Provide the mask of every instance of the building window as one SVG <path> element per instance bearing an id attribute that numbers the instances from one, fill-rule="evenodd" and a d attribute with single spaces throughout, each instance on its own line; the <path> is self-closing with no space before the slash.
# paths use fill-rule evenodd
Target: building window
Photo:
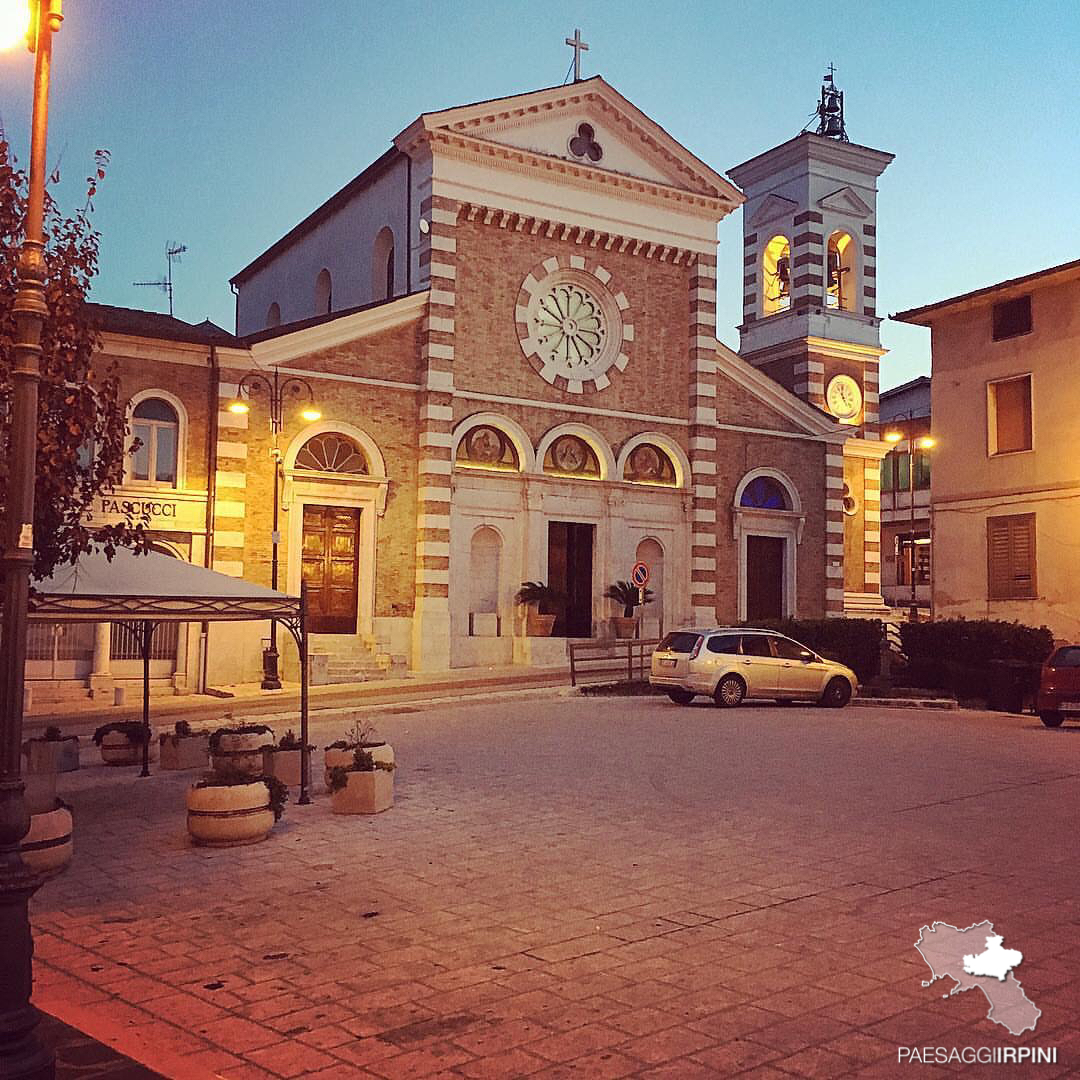
<path id="1" fill-rule="evenodd" d="M 931 472 L 930 455 L 924 452 L 915 451 L 914 460 L 914 482 L 916 490 L 928 490 L 931 485 Z"/>
<path id="2" fill-rule="evenodd" d="M 132 455 L 130 472 L 131 480 L 169 487 L 177 487 L 179 428 L 179 421 L 176 410 L 167 402 L 159 398 L 146 398 L 138 403 L 133 410 L 132 434 L 141 443 Z"/>
<path id="3" fill-rule="evenodd" d="M 389 226 L 384 226 L 375 237 L 372 255 L 371 286 L 372 300 L 376 301 L 393 298 L 395 291 L 394 257 L 395 251 L 394 233 Z"/>
<path id="4" fill-rule="evenodd" d="M 896 537 L 896 584 L 911 586 L 912 545 L 914 546 L 915 556 L 915 580 L 917 585 L 929 585 L 931 580 L 931 546 L 930 537 L 925 534 L 916 534 L 914 540 L 908 534 Z"/>
<path id="5" fill-rule="evenodd" d="M 741 496 L 739 506 L 755 509 L 784 510 L 790 510 L 791 506 L 787 493 L 781 483 L 771 477 L 765 476 L 757 476 L 746 486 Z"/>
<path id="6" fill-rule="evenodd" d="M 1023 451 L 1032 449 L 1032 391 L 1030 375 L 988 383 L 988 431 L 989 453 L 993 455 Z"/>
<path id="7" fill-rule="evenodd" d="M 889 453 L 882 459 L 880 469 L 880 489 L 882 493 L 892 493 L 896 488 L 896 453 Z"/>
<path id="8" fill-rule="evenodd" d="M 1032 328 L 1031 296 L 1023 296 L 1017 298 L 996 303 L 992 306 L 992 337 L 995 342 L 1029 333 Z"/>
<path id="9" fill-rule="evenodd" d="M 275 328 L 281 326 L 281 313 L 279 303 L 273 302 L 269 306 L 266 318 L 266 328 Z"/>
<path id="10" fill-rule="evenodd" d="M 827 280 L 826 305 L 830 308 L 847 311 L 854 310 L 854 299 L 855 285 L 854 262 L 855 246 L 851 236 L 845 232 L 836 232 L 829 238 L 827 256 Z"/>
<path id="11" fill-rule="evenodd" d="M 764 248 L 762 264 L 763 296 L 762 310 L 764 315 L 769 315 L 790 309 L 791 300 L 790 257 L 790 247 L 788 239 L 780 234 L 772 238 Z"/>
<path id="12" fill-rule="evenodd" d="M 1002 599 L 1034 598 L 1036 594 L 1036 552 L 1035 513 L 987 517 L 988 573 L 988 599 Z"/>
<path id="13" fill-rule="evenodd" d="M 313 437 L 306 442 L 298 453 L 295 462 L 295 469 L 326 473 L 340 473 L 360 475 L 367 475 L 369 471 L 368 461 L 364 452 L 357 442 L 345 434 L 331 432 Z"/>
<path id="14" fill-rule="evenodd" d="M 317 276 L 315 287 L 315 315 L 321 315 L 330 313 L 332 309 L 332 279 L 329 271 L 324 267 Z"/>

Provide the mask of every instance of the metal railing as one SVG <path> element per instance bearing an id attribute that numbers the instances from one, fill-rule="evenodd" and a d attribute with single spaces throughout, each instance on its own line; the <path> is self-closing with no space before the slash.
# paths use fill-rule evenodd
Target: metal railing
<path id="1" fill-rule="evenodd" d="M 659 643 L 659 639 L 617 639 L 605 641 L 570 642 L 569 648 L 571 684 L 576 687 L 584 681 L 599 682 L 643 681 L 647 679 L 651 664 L 651 655 Z"/>

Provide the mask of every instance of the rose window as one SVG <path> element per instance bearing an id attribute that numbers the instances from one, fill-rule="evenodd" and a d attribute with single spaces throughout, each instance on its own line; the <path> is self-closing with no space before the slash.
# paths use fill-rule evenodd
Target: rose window
<path id="1" fill-rule="evenodd" d="M 583 287 L 576 283 L 568 282 L 556 285 L 539 298 L 532 320 L 534 337 L 538 342 L 543 359 L 569 372 L 587 372 L 600 354 L 607 337 L 606 319 L 600 303 Z"/>

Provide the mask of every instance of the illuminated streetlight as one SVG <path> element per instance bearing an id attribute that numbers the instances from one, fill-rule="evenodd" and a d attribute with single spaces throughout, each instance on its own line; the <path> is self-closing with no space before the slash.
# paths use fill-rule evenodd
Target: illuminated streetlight
<path id="1" fill-rule="evenodd" d="M 5 51 L 28 42 L 32 19 L 31 5 L 24 0 L 8 0 L 8 2 L 0 4 L 0 50 Z"/>

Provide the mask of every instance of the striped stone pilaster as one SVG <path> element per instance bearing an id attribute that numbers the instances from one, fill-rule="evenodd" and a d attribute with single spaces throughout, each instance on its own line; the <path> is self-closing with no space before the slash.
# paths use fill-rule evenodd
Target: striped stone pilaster
<path id="1" fill-rule="evenodd" d="M 757 275 L 762 271 L 759 265 L 760 257 L 757 247 L 759 238 L 757 232 L 749 232 L 744 235 L 744 276 L 743 321 L 748 324 L 758 318 L 761 314 L 759 297 L 761 292 L 758 282 Z"/>
<path id="2" fill-rule="evenodd" d="M 216 451 L 217 462 L 213 544 L 213 570 L 243 578 L 245 533 L 247 459 L 248 454 L 247 435 L 249 415 L 229 412 L 226 405 L 237 396 L 238 388 L 236 382 L 220 382 L 219 387 L 219 409 Z"/>
<path id="3" fill-rule="evenodd" d="M 862 310 L 864 315 L 876 316 L 876 227 L 872 225 L 863 225 L 863 261 Z"/>
<path id="4" fill-rule="evenodd" d="M 864 524 L 863 541 L 865 568 L 865 592 L 880 594 L 881 580 L 881 526 L 880 461 L 869 459 L 864 462 L 863 516 Z"/>
<path id="5" fill-rule="evenodd" d="M 456 227 L 458 204 L 434 194 L 422 202 L 420 214 L 431 223 L 420 259 L 430 278 L 429 306 L 421 330 L 422 390 L 420 396 L 415 593 L 412 666 L 416 670 L 444 670 L 449 667 L 450 653 L 449 579 L 450 558 L 451 452 L 452 448 L 457 256 Z"/>
<path id="6" fill-rule="evenodd" d="M 689 351 L 690 367 L 689 400 L 689 455 L 691 467 L 691 608 L 694 621 L 709 624 L 716 620 L 716 533 L 718 525 L 716 475 L 717 370 L 716 357 L 716 257 L 699 255 L 691 273 L 689 285 L 690 295 Z"/>
<path id="7" fill-rule="evenodd" d="M 797 311 L 820 305 L 824 302 L 824 272 L 825 260 L 823 226 L 823 216 L 817 211 L 805 211 L 794 217 L 794 234 L 791 247 L 792 266 L 791 275 L 792 310 Z"/>
<path id="8" fill-rule="evenodd" d="M 825 501 L 825 580 L 826 585 L 825 610 L 827 615 L 842 615 L 844 607 L 844 520 L 843 508 L 844 460 L 842 445 L 830 444 L 826 450 Z"/>
<path id="9" fill-rule="evenodd" d="M 825 363 L 810 353 L 806 359 L 796 361 L 793 368 L 794 376 L 793 392 L 805 400 L 820 407 L 824 407 L 825 376 Z"/>
<path id="10" fill-rule="evenodd" d="M 864 408 L 862 429 L 864 437 L 871 438 L 878 438 L 880 433 L 879 414 L 879 371 L 877 363 L 865 363 L 863 369 L 863 384 Z"/>

